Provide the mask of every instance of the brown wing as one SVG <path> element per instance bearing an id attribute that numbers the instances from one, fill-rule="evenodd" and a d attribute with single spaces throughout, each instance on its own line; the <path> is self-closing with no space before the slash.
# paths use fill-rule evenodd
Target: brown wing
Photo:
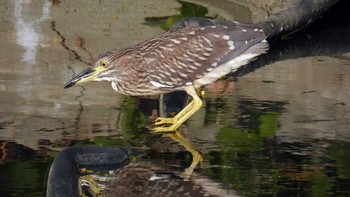
<path id="1" fill-rule="evenodd" d="M 216 67 L 238 56 L 255 44 L 259 43 L 265 39 L 264 34 L 255 25 L 247 25 L 232 23 L 232 26 L 226 26 L 222 25 L 216 26 L 192 27 L 174 30 L 161 35 L 148 41 L 144 46 L 147 52 L 143 54 L 144 61 L 146 61 L 145 72 L 147 72 L 149 81 L 160 87 L 174 87 L 188 85 L 197 79 L 201 78 L 206 74 Z"/>

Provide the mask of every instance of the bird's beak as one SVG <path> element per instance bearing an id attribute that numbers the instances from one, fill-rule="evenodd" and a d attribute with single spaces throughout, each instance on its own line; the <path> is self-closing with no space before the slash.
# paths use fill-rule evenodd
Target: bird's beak
<path id="1" fill-rule="evenodd" d="M 92 68 L 88 68 L 76 76 L 71 79 L 64 87 L 64 88 L 68 88 L 73 86 L 76 85 L 86 82 L 91 81 L 97 78 L 98 74 L 102 71 L 100 69 Z"/>

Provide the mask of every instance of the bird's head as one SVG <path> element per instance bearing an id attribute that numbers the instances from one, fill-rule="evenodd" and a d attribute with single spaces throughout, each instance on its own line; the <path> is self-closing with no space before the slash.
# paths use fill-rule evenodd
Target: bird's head
<path id="1" fill-rule="evenodd" d="M 76 85 L 90 81 L 116 81 L 115 76 L 115 72 L 117 72 L 116 65 L 118 63 L 110 59 L 110 56 L 103 56 L 105 57 L 100 56 L 93 66 L 83 71 L 68 81 L 64 88 L 68 88 L 73 86 Z"/>

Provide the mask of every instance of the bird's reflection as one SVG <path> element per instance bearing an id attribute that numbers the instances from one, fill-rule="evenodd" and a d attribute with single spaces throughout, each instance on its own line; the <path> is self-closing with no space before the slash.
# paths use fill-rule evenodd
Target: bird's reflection
<path id="1" fill-rule="evenodd" d="M 193 172 L 193 171 L 203 160 L 202 154 L 198 150 L 192 143 L 189 138 L 188 138 L 179 130 L 176 131 L 176 132 L 165 134 L 165 136 L 166 136 L 177 142 L 182 146 L 188 151 L 191 153 L 192 157 L 192 161 L 190 166 L 186 168 L 182 174 L 182 177 L 188 179 L 190 178 Z"/>

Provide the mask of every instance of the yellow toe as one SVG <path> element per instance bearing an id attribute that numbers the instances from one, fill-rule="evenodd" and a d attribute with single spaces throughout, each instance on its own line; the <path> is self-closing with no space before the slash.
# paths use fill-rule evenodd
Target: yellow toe
<path id="1" fill-rule="evenodd" d="M 168 126 L 161 125 L 163 126 L 157 126 L 153 128 L 153 131 L 157 133 L 164 133 L 173 132 L 177 129 L 174 125 Z"/>
<path id="2" fill-rule="evenodd" d="M 160 117 L 156 119 L 154 125 L 156 126 L 161 125 L 165 125 L 174 124 L 175 121 L 176 123 L 176 118 L 168 118 Z"/>

